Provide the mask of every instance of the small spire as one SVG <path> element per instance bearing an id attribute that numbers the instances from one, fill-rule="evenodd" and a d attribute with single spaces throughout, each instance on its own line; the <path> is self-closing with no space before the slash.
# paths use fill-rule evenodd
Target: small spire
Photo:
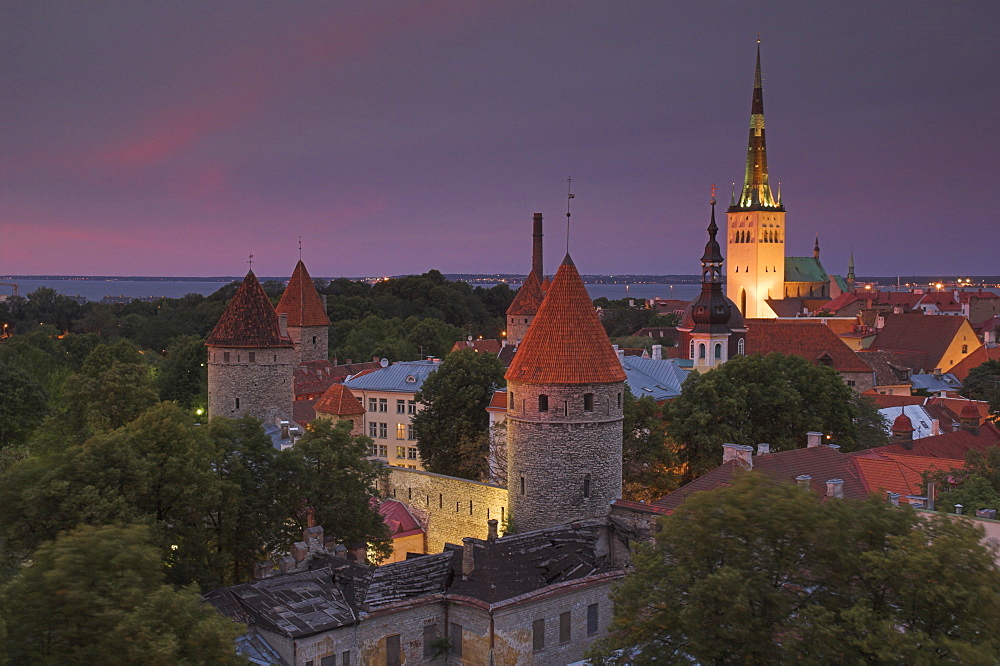
<path id="1" fill-rule="evenodd" d="M 814 257 L 819 260 L 820 254 L 820 247 L 818 238 L 818 234 L 817 234 L 815 239 L 814 252 Z"/>
<path id="2" fill-rule="evenodd" d="M 731 198 L 730 207 L 735 207 L 736 205 L 735 188 L 735 182 L 733 182 L 732 185 L 732 191 Z"/>

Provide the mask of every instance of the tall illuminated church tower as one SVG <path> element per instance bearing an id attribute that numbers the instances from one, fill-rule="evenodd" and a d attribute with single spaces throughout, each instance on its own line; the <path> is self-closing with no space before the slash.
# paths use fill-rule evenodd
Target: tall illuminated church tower
<path id="1" fill-rule="evenodd" d="M 727 213 L 727 295 L 746 318 L 772 318 L 776 316 L 767 303 L 768 299 L 781 300 L 785 295 L 785 210 L 781 202 L 780 191 L 775 201 L 768 179 L 760 58 L 760 43 L 758 39 L 756 65 L 744 183 L 738 199 L 734 188 L 732 201 Z"/>

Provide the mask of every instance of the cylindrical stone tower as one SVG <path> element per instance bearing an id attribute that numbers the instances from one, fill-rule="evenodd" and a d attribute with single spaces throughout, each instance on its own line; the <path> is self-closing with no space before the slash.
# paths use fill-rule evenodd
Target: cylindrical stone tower
<path id="1" fill-rule="evenodd" d="M 508 392 L 508 486 L 511 520 L 518 531 L 543 528 L 576 520 L 603 516 L 609 513 L 611 502 L 621 497 L 622 479 L 622 408 L 625 374 L 571 258 L 567 254 L 551 285 L 507 372 Z"/>
<path id="2" fill-rule="evenodd" d="M 329 348 L 328 341 L 330 321 L 327 315 L 325 306 L 303 262 L 299 260 L 276 308 L 278 315 L 287 315 L 287 332 L 293 343 L 298 363 L 328 360 Z"/>
<path id="3" fill-rule="evenodd" d="M 247 415 L 255 416 L 267 424 L 274 424 L 277 419 L 291 419 L 293 396 L 293 371 L 296 364 L 292 341 L 262 287 L 251 270 L 247 275 L 207 340 L 208 354 L 208 418 L 219 416 L 237 418 Z"/>

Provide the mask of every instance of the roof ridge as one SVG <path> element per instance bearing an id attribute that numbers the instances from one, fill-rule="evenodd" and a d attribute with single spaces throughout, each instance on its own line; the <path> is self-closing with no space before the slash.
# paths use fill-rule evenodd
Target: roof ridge
<path id="1" fill-rule="evenodd" d="M 293 343 L 288 336 L 281 333 L 278 315 L 252 270 L 243 280 L 207 339 L 206 345 L 221 347 L 242 347 L 246 348 L 291 347 Z"/>

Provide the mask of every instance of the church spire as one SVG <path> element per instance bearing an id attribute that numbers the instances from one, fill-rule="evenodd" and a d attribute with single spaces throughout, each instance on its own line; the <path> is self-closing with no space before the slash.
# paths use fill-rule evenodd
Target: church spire
<path id="1" fill-rule="evenodd" d="M 820 247 L 818 238 L 818 234 L 816 234 L 814 248 L 814 258 L 819 259 L 820 255 Z"/>
<path id="2" fill-rule="evenodd" d="M 781 208 L 780 203 L 776 205 L 768 180 L 768 174 L 766 152 L 761 69 L 760 60 L 760 40 L 758 39 L 750 124 L 747 157 L 744 183 L 738 205 L 730 208 L 748 209 Z"/>
<path id="3" fill-rule="evenodd" d="M 856 279 L 855 272 L 855 268 L 853 254 L 853 248 L 850 253 L 846 281 L 848 285 L 849 290 L 853 292 Z"/>

